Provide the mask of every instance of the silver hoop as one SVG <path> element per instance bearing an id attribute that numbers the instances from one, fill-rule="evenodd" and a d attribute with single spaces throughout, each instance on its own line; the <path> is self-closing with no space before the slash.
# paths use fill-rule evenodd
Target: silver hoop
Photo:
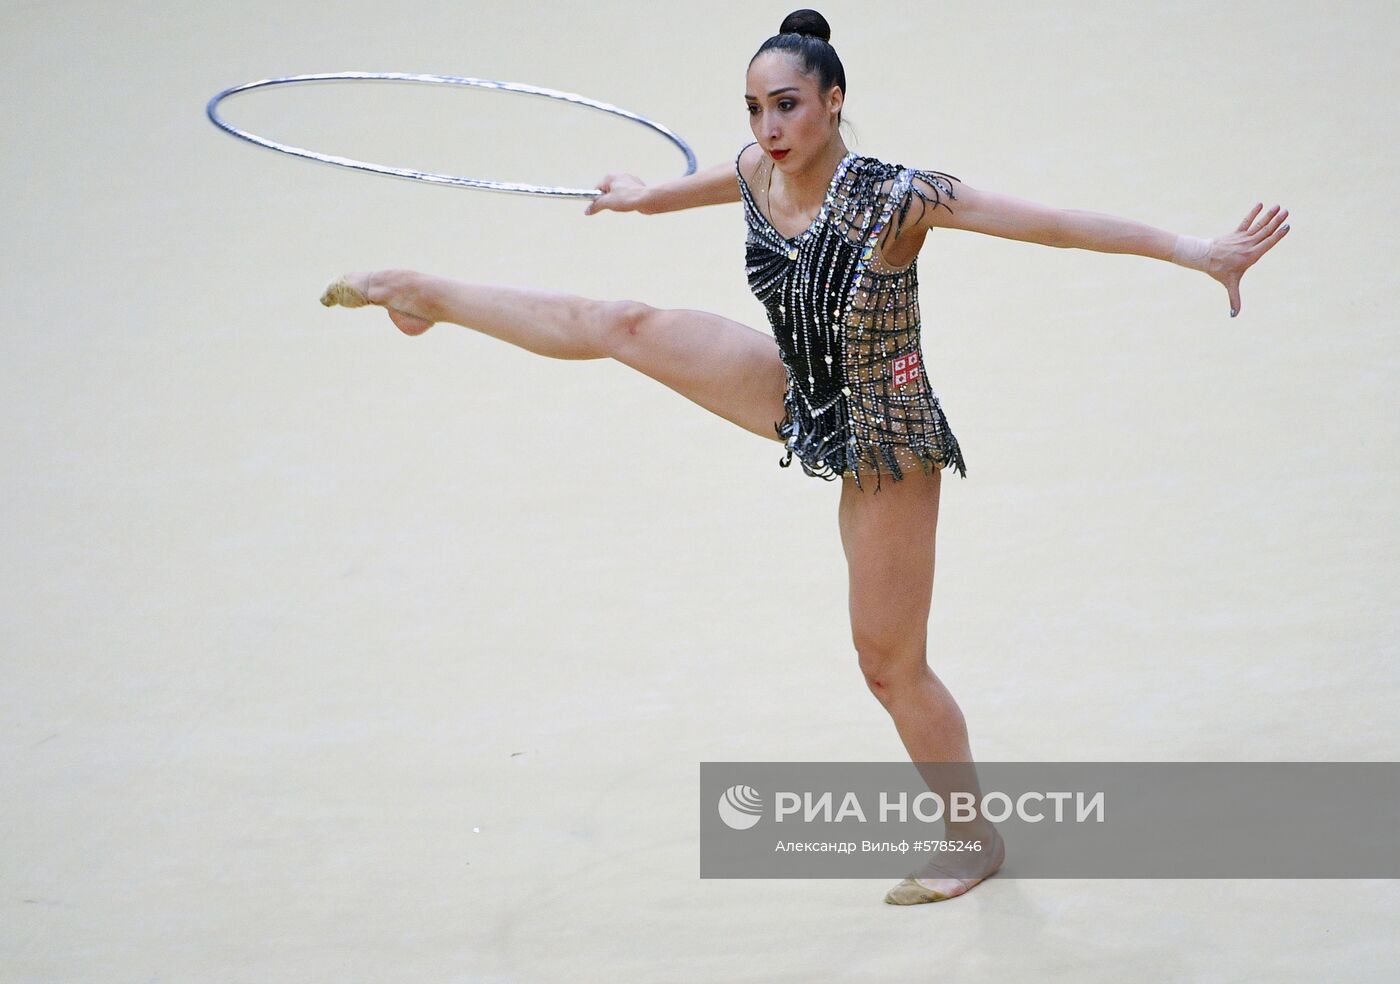
<path id="1" fill-rule="evenodd" d="M 463 77 L 399 73 L 367 73 L 343 72 L 271 78 L 231 87 L 220 92 L 210 99 L 206 107 L 207 116 L 216 126 L 237 137 L 267 148 L 333 165 L 415 180 L 501 192 L 556 197 L 574 197 L 597 198 L 602 192 L 598 189 L 580 189 L 468 178 L 379 165 L 316 152 L 266 139 L 235 127 L 220 118 L 216 112 L 217 105 L 228 96 L 262 87 L 291 83 L 345 80 L 380 80 L 469 85 L 548 97 L 578 104 L 624 117 L 656 130 L 677 146 L 686 156 L 687 168 L 682 177 L 696 172 L 696 157 L 687 143 L 665 126 L 629 111 L 575 94 L 522 84 Z"/>

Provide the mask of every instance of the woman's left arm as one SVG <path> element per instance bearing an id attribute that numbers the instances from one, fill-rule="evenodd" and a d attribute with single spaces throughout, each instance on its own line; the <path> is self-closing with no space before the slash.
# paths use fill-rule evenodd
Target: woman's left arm
<path id="1" fill-rule="evenodd" d="M 1173 262 L 1206 273 L 1227 288 L 1233 318 L 1240 310 L 1239 284 L 1244 272 L 1288 232 L 1287 211 L 1277 205 L 1261 218 L 1262 203 L 1256 204 L 1234 230 L 1212 239 L 1178 235 L 1125 218 L 1077 209 L 1058 209 L 1003 194 L 977 189 L 953 178 L 941 189 L 928 188 L 920 197 L 944 207 L 924 208 L 915 225 L 926 229 L 934 227 L 955 228 L 1056 247 L 1134 254 Z M 918 179 L 916 186 L 930 184 Z"/>

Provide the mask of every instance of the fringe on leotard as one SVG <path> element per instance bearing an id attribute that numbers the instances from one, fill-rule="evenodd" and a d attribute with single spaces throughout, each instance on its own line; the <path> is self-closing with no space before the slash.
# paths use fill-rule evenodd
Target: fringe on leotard
<path id="1" fill-rule="evenodd" d="M 776 432 L 785 445 L 785 452 L 778 465 L 788 468 L 795 456 L 806 475 L 833 481 L 852 471 L 857 488 L 863 489 L 860 473 L 874 470 L 876 477 L 876 492 L 880 491 L 882 471 L 888 471 L 896 482 L 903 479 L 904 471 L 893 448 L 883 444 L 869 444 L 854 453 L 840 414 L 823 414 L 813 418 L 814 426 L 805 432 L 799 432 L 791 407 L 786 407 L 784 420 L 775 426 Z M 961 449 L 938 400 L 933 397 L 936 441 L 900 444 L 896 448 L 908 451 L 922 467 L 925 475 L 951 466 L 966 479 L 966 465 Z"/>

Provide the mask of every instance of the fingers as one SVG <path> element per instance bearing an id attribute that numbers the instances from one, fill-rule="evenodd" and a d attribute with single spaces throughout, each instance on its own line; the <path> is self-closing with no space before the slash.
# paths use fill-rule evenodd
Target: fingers
<path id="1" fill-rule="evenodd" d="M 1281 210 L 1280 205 L 1275 205 L 1259 222 L 1248 234 L 1250 239 L 1257 241 L 1270 234 L 1286 219 L 1288 214 L 1287 210 Z"/>
<path id="2" fill-rule="evenodd" d="M 1259 203 L 1248 213 L 1236 229 L 1237 232 L 1246 233 L 1253 219 L 1262 207 L 1262 203 Z"/>
<path id="3" fill-rule="evenodd" d="M 1250 231 L 1251 236 L 1257 236 L 1268 224 L 1278 212 L 1280 206 L 1276 205 L 1269 210 L 1257 218 Z"/>
<path id="4" fill-rule="evenodd" d="M 610 190 L 614 175 L 609 173 L 604 179 L 597 183 L 598 196 L 591 200 L 584 213 L 586 215 L 591 215 L 598 211 L 602 210 L 602 205 L 600 204 Z"/>
<path id="5" fill-rule="evenodd" d="M 1275 245 L 1288 233 L 1290 226 L 1285 224 L 1277 227 L 1264 238 L 1256 243 L 1246 255 L 1245 269 L 1252 265 Z"/>
<path id="6" fill-rule="evenodd" d="M 1286 223 L 1289 211 L 1276 204 L 1262 216 L 1263 203 L 1256 203 L 1236 229 L 1239 236 L 1233 238 L 1231 259 L 1222 275 L 1212 274 L 1227 287 L 1230 305 L 1230 317 L 1237 317 L 1242 307 L 1239 285 L 1241 277 L 1261 256 L 1286 235 L 1290 227 Z"/>

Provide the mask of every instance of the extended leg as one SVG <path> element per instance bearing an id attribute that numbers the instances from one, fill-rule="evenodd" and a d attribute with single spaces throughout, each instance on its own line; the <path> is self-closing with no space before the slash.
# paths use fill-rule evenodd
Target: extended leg
<path id="1" fill-rule="evenodd" d="M 775 424 L 782 419 L 786 377 L 775 341 L 770 336 L 721 316 L 702 311 L 661 309 L 632 300 L 606 301 L 539 289 L 473 284 L 403 269 L 346 275 L 326 290 L 322 303 L 356 306 L 366 303 L 385 307 L 404 332 L 417 335 L 436 322 L 456 323 L 541 355 L 561 359 L 611 358 L 637 369 L 714 413 L 758 435 L 777 441 Z"/>

